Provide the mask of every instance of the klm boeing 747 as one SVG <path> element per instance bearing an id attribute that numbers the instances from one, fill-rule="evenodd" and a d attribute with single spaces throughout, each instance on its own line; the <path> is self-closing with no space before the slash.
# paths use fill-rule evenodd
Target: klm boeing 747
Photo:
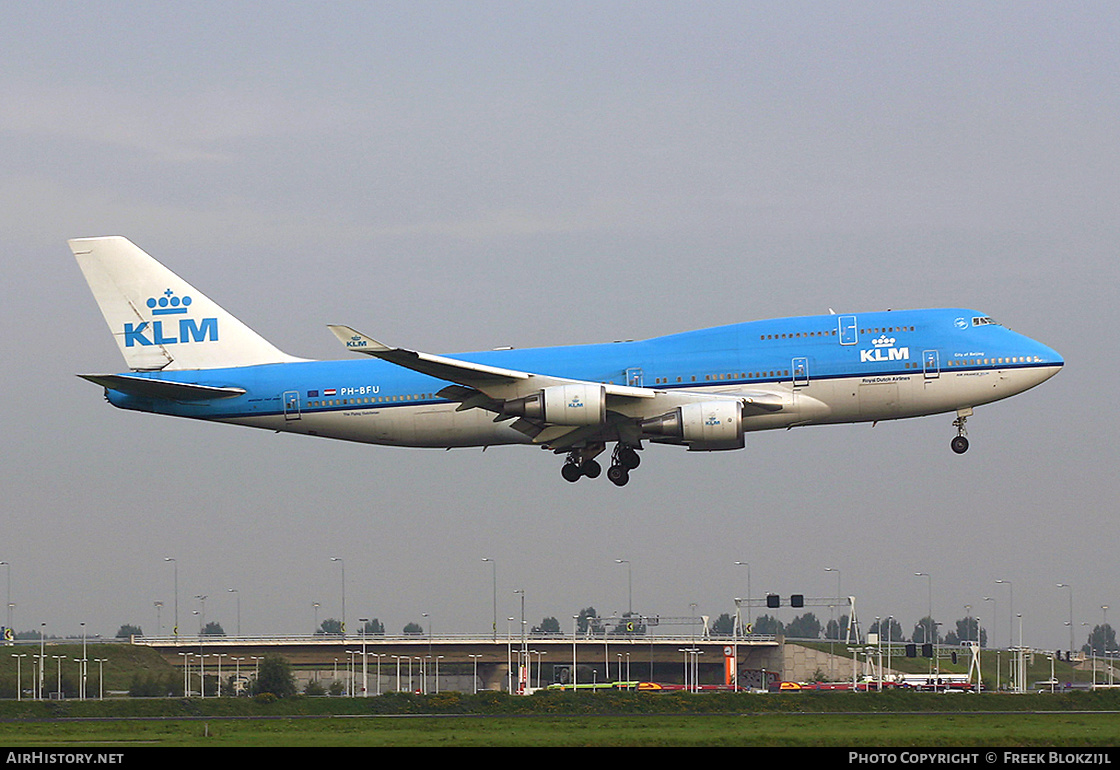
<path id="1" fill-rule="evenodd" d="M 530 349 L 505 349 L 446 356 L 387 345 L 347 326 L 329 326 L 354 359 L 333 361 L 306 360 L 286 355 L 124 237 L 72 239 L 69 243 L 127 364 L 127 373 L 79 375 L 104 388 L 108 402 L 120 408 L 359 442 L 398 446 L 451 448 L 519 444 L 541 447 L 566 457 L 561 474 L 568 482 L 601 475 L 599 457 L 613 444 L 606 476 L 616 485 L 626 485 L 645 444 L 679 445 L 693 452 L 742 449 L 748 432 L 798 426 L 881 421 L 942 413 L 955 415 L 951 448 L 959 454 L 969 449 L 964 425 L 975 407 L 1021 393 L 1056 375 L 1065 362 L 1053 349 L 1004 327 L 982 312 L 963 309 L 934 309 L 817 315 L 746 322 L 637 341 Z"/>

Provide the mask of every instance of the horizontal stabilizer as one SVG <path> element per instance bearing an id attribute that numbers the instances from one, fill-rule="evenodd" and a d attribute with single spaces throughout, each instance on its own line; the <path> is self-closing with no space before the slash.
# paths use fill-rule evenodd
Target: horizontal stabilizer
<path id="1" fill-rule="evenodd" d="M 83 378 L 107 389 L 135 396 L 178 401 L 200 401 L 238 397 L 247 392 L 243 389 L 234 387 L 218 387 L 167 381 L 135 376 L 114 374 L 110 375 L 78 375 Z"/>

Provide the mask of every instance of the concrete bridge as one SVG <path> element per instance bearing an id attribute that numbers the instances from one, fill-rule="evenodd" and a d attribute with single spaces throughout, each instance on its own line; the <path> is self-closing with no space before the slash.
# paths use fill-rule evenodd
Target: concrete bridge
<path id="1" fill-rule="evenodd" d="M 357 694 L 405 690 L 420 692 L 490 690 L 517 691 L 556 683 L 585 684 L 621 681 L 650 681 L 664 684 L 721 685 L 731 681 L 730 672 L 738 668 L 740 688 L 756 688 L 785 676 L 783 645 L 775 636 L 754 635 L 742 638 L 607 634 L 590 638 L 536 633 L 523 639 L 496 636 L 345 635 L 245 637 L 217 636 L 134 638 L 132 643 L 156 649 L 170 664 L 185 669 L 190 678 L 203 672 L 209 682 L 220 673 L 224 681 L 236 673 L 251 676 L 262 657 L 275 653 L 290 662 L 298 681 L 340 682 L 345 692 Z"/>

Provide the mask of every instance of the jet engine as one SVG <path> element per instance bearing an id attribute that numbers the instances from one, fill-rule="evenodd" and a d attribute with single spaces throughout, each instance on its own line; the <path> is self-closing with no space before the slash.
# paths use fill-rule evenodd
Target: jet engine
<path id="1" fill-rule="evenodd" d="M 654 441 L 667 440 L 672 443 L 684 443 L 693 451 L 709 451 L 739 449 L 745 446 L 742 410 L 742 404 L 735 400 L 714 401 L 685 404 L 657 417 L 642 421 L 641 426 L 643 433 L 664 439 L 653 438 Z"/>
<path id="2" fill-rule="evenodd" d="M 503 413 L 539 420 L 558 425 L 596 425 L 604 423 L 606 419 L 606 390 L 604 386 L 590 383 L 573 383 L 547 387 L 531 395 L 506 401 L 503 406 Z"/>

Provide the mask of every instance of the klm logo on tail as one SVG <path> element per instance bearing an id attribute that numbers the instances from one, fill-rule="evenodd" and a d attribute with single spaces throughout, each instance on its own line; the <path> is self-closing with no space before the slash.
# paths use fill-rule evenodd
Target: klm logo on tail
<path id="1" fill-rule="evenodd" d="M 150 322 L 146 321 L 136 324 L 125 322 L 124 327 L 125 347 L 178 344 L 179 343 L 219 341 L 218 322 L 217 317 L 197 319 L 185 317 L 176 320 L 158 318 Z M 162 296 L 149 298 L 146 303 L 153 316 L 187 315 L 192 302 L 191 296 L 177 297 L 171 289 L 167 289 Z"/>

